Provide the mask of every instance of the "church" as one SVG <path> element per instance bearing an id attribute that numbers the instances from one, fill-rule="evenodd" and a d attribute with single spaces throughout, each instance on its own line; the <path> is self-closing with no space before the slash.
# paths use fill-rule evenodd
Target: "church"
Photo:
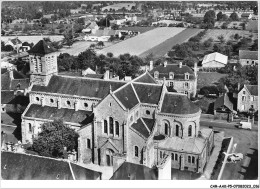
<path id="1" fill-rule="evenodd" d="M 57 62 L 57 51 L 45 41 L 41 40 L 29 51 L 30 69 L 30 90 L 29 94 L 30 102 L 22 116 L 22 143 L 31 143 L 40 131 L 41 124 L 45 122 L 50 122 L 56 119 L 62 119 L 65 124 L 73 128 L 79 133 L 78 146 L 78 161 L 85 164 L 92 163 L 102 166 L 112 166 L 126 162 L 144 165 L 150 167 L 161 165 L 167 158 L 171 160 L 171 167 L 180 170 L 187 170 L 202 173 L 204 168 L 208 161 L 211 151 L 214 146 L 214 137 L 213 130 L 208 128 L 200 129 L 200 118 L 201 112 L 200 108 L 191 102 L 187 95 L 175 92 L 169 92 L 165 83 L 158 84 L 154 78 L 147 71 L 135 79 L 128 81 L 114 80 L 104 77 L 104 79 L 58 75 Z"/>

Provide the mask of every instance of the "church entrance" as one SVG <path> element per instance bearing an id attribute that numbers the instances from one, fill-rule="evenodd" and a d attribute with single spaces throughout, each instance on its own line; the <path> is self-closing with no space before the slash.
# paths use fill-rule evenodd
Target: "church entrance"
<path id="1" fill-rule="evenodd" d="M 113 166 L 113 155 L 114 151 L 110 149 L 107 149 L 106 152 L 106 162 L 107 166 Z"/>

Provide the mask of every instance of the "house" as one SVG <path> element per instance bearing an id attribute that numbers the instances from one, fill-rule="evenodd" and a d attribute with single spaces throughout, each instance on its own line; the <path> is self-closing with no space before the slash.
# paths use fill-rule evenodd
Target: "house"
<path id="1" fill-rule="evenodd" d="M 84 40 L 91 41 L 104 41 L 102 42 L 108 41 L 111 37 L 112 36 L 116 37 L 116 36 L 120 37 L 122 36 L 120 31 L 118 30 L 105 29 L 103 30 L 97 30 L 95 33 L 87 35 L 84 38 Z"/>
<path id="2" fill-rule="evenodd" d="M 153 62 L 150 62 L 150 72 L 153 76 L 157 83 L 163 84 L 163 83 L 168 87 L 173 89 L 180 93 L 182 93 L 186 94 L 189 98 L 196 95 L 197 87 L 197 73 L 196 69 L 194 72 L 189 66 L 184 65 L 183 66 L 181 61 L 178 66 L 178 64 L 168 64 L 166 60 L 162 65 L 160 65 L 155 68 L 153 68 Z"/>
<path id="3" fill-rule="evenodd" d="M 239 51 L 239 61 L 242 66 L 257 65 L 258 65 L 258 51 L 241 50 L 240 50 Z"/>
<path id="4" fill-rule="evenodd" d="M 228 56 L 226 56 L 217 52 L 213 53 L 212 53 L 204 56 L 202 63 L 202 67 L 205 68 L 218 68 L 225 67 L 228 61 Z"/>
<path id="5" fill-rule="evenodd" d="M 241 112 L 248 112 L 250 108 L 253 108 L 256 112 L 258 109 L 258 85 L 244 85 L 244 87 L 238 92 L 237 103 L 237 110 Z"/>
<path id="6" fill-rule="evenodd" d="M 86 27 L 86 28 L 81 31 L 84 33 L 92 33 L 92 34 L 96 32 L 99 28 L 99 26 L 95 23 L 97 22 L 90 22 Z"/>
<path id="7" fill-rule="evenodd" d="M 17 36 L 16 38 L 12 39 L 9 38 L 7 42 L 5 42 L 5 47 L 7 45 L 11 45 L 12 46 L 14 50 L 19 50 L 22 45 L 22 43 L 18 38 Z"/>
<path id="8" fill-rule="evenodd" d="M 85 69 L 87 70 L 82 70 L 82 75 L 85 76 L 89 74 L 96 74 L 96 72 L 90 68 Z"/>
<path id="9" fill-rule="evenodd" d="M 229 96 L 225 93 L 224 95 L 218 98 L 217 99 L 214 103 L 214 115 L 222 119 L 226 119 L 231 120 L 233 119 L 233 104 L 229 98 Z"/>
<path id="10" fill-rule="evenodd" d="M 40 156 L 28 154 L 9 152 L 3 151 L 1 153 L 1 176 L 3 180 L 101 180 L 102 173 L 91 170 L 78 165 L 68 161 L 68 160 L 50 158 L 48 157 Z"/>
<path id="11" fill-rule="evenodd" d="M 57 75 L 57 61 L 53 60 L 58 56 L 51 50 L 45 54 L 38 52 L 44 44 L 41 40 L 30 50 L 30 56 L 35 58 L 30 59 L 30 63 L 32 88 L 29 94 L 30 98 L 30 103 L 22 115 L 22 143 L 32 143 L 32 137 L 36 137 L 41 130 L 41 125 L 46 122 L 51 122 L 57 119 L 62 118 L 65 124 L 76 130 L 79 134 L 78 145 L 78 162 L 85 164 L 93 163 L 102 166 L 112 166 L 122 164 L 122 162 L 128 162 L 145 166 L 151 168 L 154 166 L 163 171 L 167 164 L 172 168 L 202 173 L 209 159 L 211 151 L 214 145 L 214 134 L 212 129 L 206 128 L 200 128 L 200 119 L 201 111 L 199 107 L 189 100 L 186 95 L 167 91 L 165 84 L 158 84 L 147 71 L 138 77 L 130 81 L 124 81 L 71 76 Z M 51 57 L 54 56 L 51 62 L 45 62 Z M 163 177 L 169 175 L 162 173 Z M 50 45 L 48 49 L 53 49 Z M 48 67 L 55 68 L 50 70 Z M 38 68 L 40 63 L 41 69 Z"/>
<path id="12" fill-rule="evenodd" d="M 252 18 L 252 14 L 250 13 L 242 13 L 241 16 L 241 20 L 246 21 L 250 20 Z"/>

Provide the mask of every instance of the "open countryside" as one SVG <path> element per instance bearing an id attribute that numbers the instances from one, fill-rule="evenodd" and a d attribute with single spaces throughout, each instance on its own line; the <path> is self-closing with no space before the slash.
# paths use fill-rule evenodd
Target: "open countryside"
<path id="1" fill-rule="evenodd" d="M 18 36 L 19 40 L 22 42 L 34 43 L 35 45 L 40 40 L 44 38 L 50 38 L 50 40 L 54 42 L 55 41 L 59 41 L 63 40 L 64 36 L 62 35 L 44 35 L 40 36 L 34 35 L 36 36 Z M 5 42 L 9 40 L 7 39 L 14 38 L 14 36 L 1 36 L 1 40 Z"/>
<path id="2" fill-rule="evenodd" d="M 169 28 L 163 27 L 165 28 L 157 28 L 146 32 L 137 36 L 124 41 L 107 48 L 105 48 L 99 51 L 96 52 L 99 54 L 106 54 L 110 52 L 114 54 L 114 56 L 118 56 L 121 54 L 128 53 L 132 55 L 139 55 L 152 48 L 156 46 L 173 37 L 184 30 L 186 29 L 184 28 Z"/>

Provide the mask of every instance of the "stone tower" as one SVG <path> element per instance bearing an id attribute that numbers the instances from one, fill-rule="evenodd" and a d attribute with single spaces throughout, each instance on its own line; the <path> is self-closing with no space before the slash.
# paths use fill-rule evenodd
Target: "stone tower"
<path id="1" fill-rule="evenodd" d="M 56 49 L 53 47 L 47 42 L 43 40 L 40 40 L 29 52 L 30 73 L 30 79 L 32 84 L 44 86 L 48 85 L 49 79 L 50 81 L 51 76 L 58 73 L 57 58 Z"/>

